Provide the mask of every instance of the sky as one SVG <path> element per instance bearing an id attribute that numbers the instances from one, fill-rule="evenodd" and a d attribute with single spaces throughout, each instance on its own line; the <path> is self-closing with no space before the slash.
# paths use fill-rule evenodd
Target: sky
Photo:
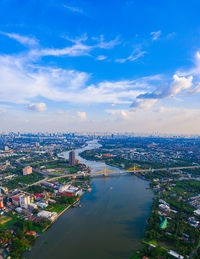
<path id="1" fill-rule="evenodd" d="M 200 21 L 199 16 L 200 0 L 170 0 L 166 1 L 154 0 L 83 0 L 0 0 L 0 131 L 23 131 L 27 132 L 44 131 L 57 131 L 61 132 L 72 131 L 80 132 L 87 131 L 99 131 L 175 134 L 200 134 Z"/>

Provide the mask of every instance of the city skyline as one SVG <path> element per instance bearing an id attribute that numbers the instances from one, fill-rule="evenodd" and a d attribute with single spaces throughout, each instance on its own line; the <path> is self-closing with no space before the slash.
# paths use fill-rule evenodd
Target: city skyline
<path id="1" fill-rule="evenodd" d="M 23 2 L 9 0 L 0 2 L 0 42 L 1 46 L 0 55 L 0 109 L 1 131 L 86 131 L 142 132 L 150 134 L 157 132 L 163 134 L 199 134 L 200 130 L 200 24 L 198 17 L 198 12 L 200 4 L 197 0 L 187 1 L 169 1 L 165 4 L 160 1 L 112 1 L 74 1 L 33 1 Z"/>

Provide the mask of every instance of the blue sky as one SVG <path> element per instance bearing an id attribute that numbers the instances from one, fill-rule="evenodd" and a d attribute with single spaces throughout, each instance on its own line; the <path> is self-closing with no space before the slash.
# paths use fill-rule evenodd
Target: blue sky
<path id="1" fill-rule="evenodd" d="M 13 130 L 36 131 L 128 131 L 152 133 L 193 134 L 199 134 L 200 128 L 200 23 L 199 17 L 200 2 L 196 0 L 187 1 L 172 0 L 165 1 L 148 0 L 83 1 L 51 0 L 1 0 L 0 5 L 0 108 L 1 131 Z"/>

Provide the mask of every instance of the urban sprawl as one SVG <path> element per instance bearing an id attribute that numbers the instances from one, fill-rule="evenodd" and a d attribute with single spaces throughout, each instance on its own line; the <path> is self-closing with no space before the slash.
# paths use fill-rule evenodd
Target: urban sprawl
<path id="1" fill-rule="evenodd" d="M 26 251 L 30 251 L 36 239 L 40 235 L 63 213 L 68 209 L 74 207 L 81 207 L 80 199 L 84 192 L 91 191 L 91 184 L 92 178 L 91 169 L 77 159 L 74 150 L 87 146 L 87 142 L 96 139 L 101 146 L 96 149 L 82 151 L 80 156 L 88 160 L 103 161 L 108 165 L 116 166 L 122 171 L 129 173 L 148 181 L 154 195 L 151 214 L 147 220 L 147 224 L 145 234 L 140 244 L 129 258 L 200 258 L 200 138 L 196 136 L 188 137 L 168 136 L 164 137 L 146 136 L 138 136 L 128 133 L 121 134 L 101 133 L 84 133 L 80 134 L 70 133 L 15 133 L 1 133 L 0 138 L 0 258 L 21 258 Z M 102 177 L 110 176 L 103 173 Z M 64 151 L 67 156 L 63 155 Z"/>

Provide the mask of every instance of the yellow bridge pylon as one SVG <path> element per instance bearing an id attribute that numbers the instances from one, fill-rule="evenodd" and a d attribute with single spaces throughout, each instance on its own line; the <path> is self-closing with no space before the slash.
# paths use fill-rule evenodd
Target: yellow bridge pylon
<path id="1" fill-rule="evenodd" d="M 125 171 L 130 172 L 131 172 L 131 171 L 135 173 L 136 169 L 137 171 L 142 169 L 136 167 L 134 163 L 134 167 L 130 168 L 127 170 Z"/>
<path id="2" fill-rule="evenodd" d="M 92 174 L 104 174 L 105 177 L 108 173 L 114 173 L 119 171 L 114 171 L 106 168 L 105 166 L 104 169 L 97 171 L 94 173 Z"/>
<path id="3" fill-rule="evenodd" d="M 104 169 L 97 171 L 91 174 L 95 175 L 104 174 L 102 175 L 107 176 L 107 174 L 122 173 L 130 172 L 134 172 L 134 174 L 136 170 L 140 170 L 140 169 L 135 167 L 135 164 L 133 168 L 129 168 L 128 170 L 122 170 L 116 171 L 105 168 L 107 167 L 105 165 Z"/>

